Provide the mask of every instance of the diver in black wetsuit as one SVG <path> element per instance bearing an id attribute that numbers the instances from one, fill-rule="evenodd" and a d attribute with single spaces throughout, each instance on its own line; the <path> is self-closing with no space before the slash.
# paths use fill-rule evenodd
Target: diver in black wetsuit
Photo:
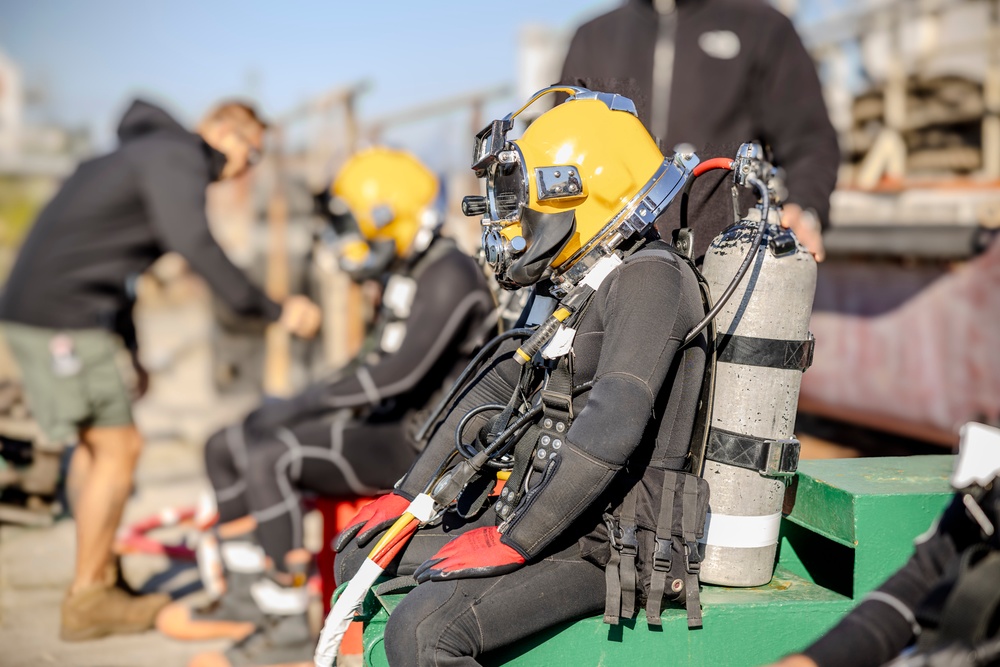
<path id="1" fill-rule="evenodd" d="M 561 318 L 563 327 L 536 355 L 524 340 L 504 342 L 456 398 L 457 402 L 433 431 L 427 447 L 393 493 L 365 508 L 338 541 L 338 583 L 352 577 L 367 554 L 365 546 L 422 492 L 453 453 L 481 446 L 518 416 L 542 406 L 531 427 L 514 441 L 506 485 L 483 507 L 480 486 L 471 485 L 438 524 L 420 529 L 386 573 L 414 576 L 419 583 L 391 614 L 384 638 L 390 665 L 475 665 L 479 656 L 562 622 L 603 611 L 609 623 L 630 617 L 645 601 L 650 617 L 658 618 L 662 602 L 680 589 L 691 591 L 689 613 L 697 624 L 697 538 L 703 528 L 708 497 L 704 480 L 685 472 L 705 363 L 706 335 L 683 347 L 682 340 L 706 313 L 693 267 L 657 237 L 652 224 L 675 195 L 687 172 L 682 158 L 664 159 L 624 98 L 579 95 L 539 117 L 517 142 L 495 134 L 481 136 L 476 165 L 487 178 L 488 200 L 466 199 L 467 213 L 485 213 L 484 249 L 503 286 L 534 286 L 534 300 L 526 309 L 522 325 Z M 674 565 L 661 568 L 664 546 Z M 522 190 L 517 173 L 525 174 L 527 185 Z M 571 295 L 588 294 L 581 302 Z"/>
<path id="2" fill-rule="evenodd" d="M 891 664 L 895 667 L 977 667 L 1000 664 L 1000 487 L 997 472 L 972 452 L 1000 448 L 1000 430 L 975 423 L 964 426 L 962 451 L 952 479 L 953 486 L 961 489 L 932 528 L 918 539 L 911 559 L 831 630 L 799 654 L 780 660 L 775 667 L 874 667 Z M 975 449 L 967 451 L 966 441 L 977 441 Z"/>
<path id="3" fill-rule="evenodd" d="M 301 493 L 340 497 L 372 496 L 387 491 L 405 473 L 418 453 L 413 436 L 424 414 L 468 362 L 480 339 L 488 336 L 494 301 L 479 265 L 438 232 L 440 219 L 432 215 L 438 188 L 436 178 L 411 156 L 397 151 L 374 149 L 355 155 L 339 174 L 332 191 L 339 204 L 347 205 L 366 247 L 343 250 L 345 266 L 356 278 L 377 278 L 383 285 L 380 309 L 373 331 L 355 361 L 329 379 L 314 385 L 290 400 L 266 403 L 242 421 L 212 435 L 205 448 L 206 465 L 218 505 L 222 559 L 228 591 L 210 609 L 194 611 L 174 605 L 161 615 L 159 627 L 175 638 L 245 635 L 250 622 L 258 629 L 222 656 L 199 658 L 208 664 L 267 665 L 307 659 L 314 648 L 306 622 L 306 570 L 312 559 L 303 547 Z M 239 527 L 252 527 L 248 515 L 257 521 L 253 534 L 241 533 Z"/>

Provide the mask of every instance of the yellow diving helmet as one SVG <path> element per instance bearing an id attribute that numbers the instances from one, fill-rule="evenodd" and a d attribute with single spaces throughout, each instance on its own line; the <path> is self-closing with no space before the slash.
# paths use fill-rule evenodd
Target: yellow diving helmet
<path id="1" fill-rule="evenodd" d="M 341 238 L 340 266 L 357 280 L 377 277 L 397 258 L 410 258 L 421 254 L 431 243 L 444 221 L 444 209 L 439 182 L 435 174 L 413 155 L 404 151 L 380 147 L 374 147 L 356 153 L 343 166 L 332 185 L 329 206 L 335 232 Z"/>
<path id="2" fill-rule="evenodd" d="M 531 285 L 546 277 L 551 280 L 555 296 L 567 293 L 600 258 L 613 253 L 624 241 L 644 235 L 684 184 L 699 159 L 690 152 L 665 158 L 638 118 L 632 101 L 619 95 L 595 92 L 572 86 L 555 86 L 538 91 L 522 108 L 492 123 L 477 135 L 472 167 L 478 177 L 486 179 L 486 196 L 473 196 L 463 199 L 463 213 L 483 217 L 482 249 L 500 284 L 509 289 Z M 529 126 L 518 140 L 507 140 L 515 117 L 541 96 L 558 92 L 569 93 L 568 100 L 543 114 Z"/>

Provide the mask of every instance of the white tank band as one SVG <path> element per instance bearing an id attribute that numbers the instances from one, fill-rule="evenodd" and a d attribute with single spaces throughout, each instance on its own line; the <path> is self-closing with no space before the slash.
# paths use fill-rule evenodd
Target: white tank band
<path id="1" fill-rule="evenodd" d="M 744 516 L 717 514 L 709 512 L 707 516 L 705 535 L 702 542 L 717 547 L 746 548 L 756 548 L 770 546 L 777 543 L 780 525 L 781 513 L 761 516 Z"/>

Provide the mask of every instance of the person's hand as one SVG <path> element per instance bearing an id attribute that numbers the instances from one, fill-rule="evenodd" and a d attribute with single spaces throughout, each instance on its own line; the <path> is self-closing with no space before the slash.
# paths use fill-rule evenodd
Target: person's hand
<path id="1" fill-rule="evenodd" d="M 822 235 L 821 225 L 816 215 L 810 210 L 804 210 L 798 205 L 789 203 L 784 205 L 780 219 L 782 227 L 791 229 L 799 240 L 814 257 L 817 262 L 822 262 L 825 257 L 825 250 Z"/>
<path id="2" fill-rule="evenodd" d="M 361 509 L 348 526 L 344 528 L 335 540 L 333 548 L 335 552 L 341 552 L 357 535 L 357 544 L 361 548 L 376 535 L 386 529 L 406 511 L 410 501 L 394 492 L 382 496 Z"/>
<path id="3" fill-rule="evenodd" d="M 488 526 L 472 530 L 459 536 L 442 547 L 435 556 L 423 563 L 413 575 L 418 583 L 464 578 L 488 577 L 508 573 L 521 567 L 527 561 L 519 552 L 500 542 L 501 535 L 496 527 Z"/>
<path id="4" fill-rule="evenodd" d="M 315 336 L 320 326 L 322 319 L 321 309 L 313 302 L 305 296 L 296 295 L 287 298 L 283 303 L 280 324 L 296 336 L 308 339 Z"/>
<path id="5" fill-rule="evenodd" d="M 765 667 L 819 667 L 813 660 L 806 656 L 801 654 L 793 654 Z"/>

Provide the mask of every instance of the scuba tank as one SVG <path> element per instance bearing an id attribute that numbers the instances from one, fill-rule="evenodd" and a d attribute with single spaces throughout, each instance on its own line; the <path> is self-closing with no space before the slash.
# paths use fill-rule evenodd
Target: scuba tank
<path id="1" fill-rule="evenodd" d="M 717 363 L 714 380 L 714 398 L 702 473 L 712 491 L 705 540 L 705 554 L 700 577 L 703 583 L 731 586 L 756 586 L 768 583 L 772 577 L 786 480 L 796 472 L 800 445 L 793 435 L 802 372 L 812 363 L 813 338 L 808 331 L 816 283 L 816 262 L 790 231 L 779 226 L 776 208 L 765 204 L 715 238 L 706 253 L 702 271 L 714 300 L 733 289 L 733 277 L 752 253 L 752 264 L 715 317 Z M 760 160 L 760 146 L 744 145 L 739 156 L 758 165 L 759 182 L 766 182 L 773 204 L 781 201 L 781 187 L 775 170 Z M 738 185 L 746 170 L 733 167 Z M 769 216 L 761 231 L 761 215 Z"/>

